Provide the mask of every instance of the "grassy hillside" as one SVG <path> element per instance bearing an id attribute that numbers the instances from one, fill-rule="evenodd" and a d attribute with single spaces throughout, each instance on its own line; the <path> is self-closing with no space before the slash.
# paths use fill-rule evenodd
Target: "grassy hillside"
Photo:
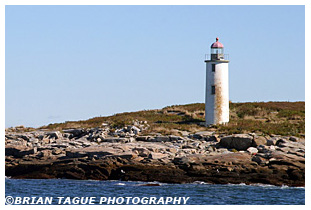
<path id="1" fill-rule="evenodd" d="M 288 135 L 303 136 L 305 132 L 305 102 L 251 102 L 246 103 L 230 103 L 230 122 L 226 125 L 217 125 L 207 128 L 203 126 L 205 108 L 203 103 L 197 103 L 193 104 L 169 106 L 162 109 L 154 110 L 146 110 L 135 112 L 121 113 L 106 117 L 97 117 L 81 121 L 68 121 L 64 123 L 49 124 L 40 128 L 58 130 L 73 128 L 82 128 L 101 127 L 103 123 L 108 123 L 113 128 L 120 128 L 126 125 L 132 125 L 134 120 L 143 121 L 147 121 L 150 126 L 148 130 L 144 131 L 145 134 L 155 132 L 165 134 L 169 134 L 180 135 L 182 131 L 194 132 L 208 130 L 226 134 L 255 132 L 262 134 L 271 134 Z"/>

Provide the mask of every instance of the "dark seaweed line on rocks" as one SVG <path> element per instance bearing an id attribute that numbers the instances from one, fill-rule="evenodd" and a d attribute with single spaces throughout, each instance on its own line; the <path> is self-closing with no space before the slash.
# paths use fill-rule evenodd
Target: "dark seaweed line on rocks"
<path id="1" fill-rule="evenodd" d="M 6 131 L 5 140 L 6 168 L 5 175 L 14 178 L 48 179 L 55 178 L 107 180 L 156 181 L 168 183 L 189 183 L 197 181 L 203 181 L 209 183 L 225 184 L 230 183 L 235 184 L 244 183 L 248 184 L 257 183 L 277 185 L 300 186 L 305 186 L 305 142 L 303 138 L 276 135 L 260 136 L 254 133 L 244 134 L 223 135 L 208 131 L 204 131 L 182 136 L 165 136 L 156 133 L 145 136 L 140 135 L 141 131 L 147 126 L 147 122 L 142 122 L 138 124 L 111 131 L 108 124 L 101 128 L 83 129 L 70 129 L 61 131 L 53 131 L 37 130 L 29 132 L 19 132 L 13 129 Z"/>

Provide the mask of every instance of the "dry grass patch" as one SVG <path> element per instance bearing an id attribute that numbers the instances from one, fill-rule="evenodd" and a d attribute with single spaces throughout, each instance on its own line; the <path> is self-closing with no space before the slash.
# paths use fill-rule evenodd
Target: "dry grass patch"
<path id="1" fill-rule="evenodd" d="M 257 132 L 265 134 L 294 135 L 299 136 L 304 135 L 305 123 L 305 102 L 262 102 L 240 103 L 230 103 L 230 122 L 226 125 L 218 125 L 207 128 L 203 126 L 204 121 L 205 107 L 204 103 L 196 103 L 192 104 L 168 106 L 157 110 L 146 110 L 135 112 L 127 112 L 105 117 L 97 117 L 81 121 L 69 121 L 62 123 L 56 123 L 40 127 L 45 129 L 58 130 L 73 128 L 84 128 L 101 127 L 103 123 L 108 123 L 114 129 L 121 128 L 127 125 L 132 125 L 134 120 L 143 121 L 147 121 L 150 126 L 147 132 L 155 132 L 167 135 L 172 134 L 176 135 L 176 130 L 192 132 L 190 133 L 206 130 L 212 130 L 216 129 L 216 132 L 226 133 L 230 134 L 235 133 L 240 133 Z"/>

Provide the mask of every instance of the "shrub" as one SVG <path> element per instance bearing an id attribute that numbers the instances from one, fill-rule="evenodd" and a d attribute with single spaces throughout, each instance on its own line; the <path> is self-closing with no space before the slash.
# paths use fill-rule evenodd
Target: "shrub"
<path id="1" fill-rule="evenodd" d="M 292 118 L 296 116 L 304 117 L 305 115 L 305 111 L 297 110 L 280 110 L 277 115 L 279 117 L 284 117 L 290 119 L 288 118 Z"/>

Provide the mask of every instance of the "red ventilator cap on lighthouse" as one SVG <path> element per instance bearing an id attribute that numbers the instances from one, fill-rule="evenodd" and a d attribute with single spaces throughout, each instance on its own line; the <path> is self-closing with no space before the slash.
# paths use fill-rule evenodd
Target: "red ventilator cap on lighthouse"
<path id="1" fill-rule="evenodd" d="M 211 48 L 223 48 L 224 47 L 223 44 L 218 41 L 219 40 L 218 36 L 216 39 L 216 43 L 215 41 L 211 46 Z"/>

